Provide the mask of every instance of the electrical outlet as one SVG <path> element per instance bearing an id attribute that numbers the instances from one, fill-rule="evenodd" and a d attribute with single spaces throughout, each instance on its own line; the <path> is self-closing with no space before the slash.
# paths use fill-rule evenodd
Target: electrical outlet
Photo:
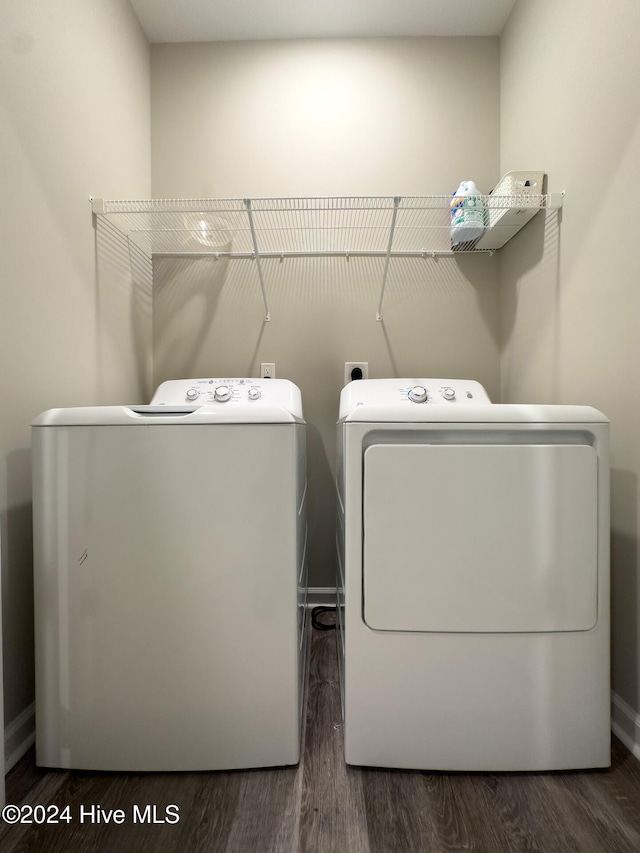
<path id="1" fill-rule="evenodd" d="M 261 363 L 261 378 L 269 379 L 273 379 L 276 375 L 275 370 L 275 363 Z"/>
<path id="2" fill-rule="evenodd" d="M 368 362 L 345 362 L 344 381 L 345 385 L 357 378 L 364 379 L 368 379 Z M 363 375 L 356 377 L 352 376 L 354 371 L 360 370 Z"/>

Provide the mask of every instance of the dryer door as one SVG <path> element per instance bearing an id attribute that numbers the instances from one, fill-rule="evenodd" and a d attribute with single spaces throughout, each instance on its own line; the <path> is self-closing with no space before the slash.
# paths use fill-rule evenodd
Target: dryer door
<path id="1" fill-rule="evenodd" d="M 591 445 L 514 445 L 374 444 L 366 449 L 364 458 L 363 555 L 364 616 L 367 626 L 378 630 L 434 632 L 528 632 L 589 630 L 597 622 L 597 453 Z"/>

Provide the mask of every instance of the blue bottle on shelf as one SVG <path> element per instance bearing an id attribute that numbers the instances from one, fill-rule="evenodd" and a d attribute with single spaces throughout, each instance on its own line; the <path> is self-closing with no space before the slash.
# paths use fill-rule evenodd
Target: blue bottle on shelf
<path id="1" fill-rule="evenodd" d="M 477 240 L 485 231 L 485 206 L 482 197 L 473 181 L 463 181 L 452 195 L 451 208 L 451 244 L 454 249 Z"/>

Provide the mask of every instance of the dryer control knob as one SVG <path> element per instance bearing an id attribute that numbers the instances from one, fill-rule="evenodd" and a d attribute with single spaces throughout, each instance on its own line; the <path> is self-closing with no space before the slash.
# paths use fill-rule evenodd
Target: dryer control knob
<path id="1" fill-rule="evenodd" d="M 214 399 L 220 402 L 224 402 L 228 401 L 232 397 L 232 393 L 231 389 L 227 386 L 218 386 L 214 392 Z"/>
<path id="2" fill-rule="evenodd" d="M 452 388 L 447 388 L 443 390 L 443 397 L 448 400 L 454 400 L 456 396 L 456 391 Z"/>
<path id="3" fill-rule="evenodd" d="M 191 388 L 186 391 L 186 396 L 188 400 L 195 400 L 197 399 L 199 395 L 199 391 L 195 388 Z"/>
<path id="4" fill-rule="evenodd" d="M 251 388 L 248 392 L 248 398 L 251 400 L 256 400 L 260 398 L 261 394 L 259 389 L 255 388 Z"/>
<path id="5" fill-rule="evenodd" d="M 415 386 L 409 391 L 408 395 L 410 400 L 416 403 L 422 403 L 426 401 L 428 396 L 426 387 L 421 386 Z"/>

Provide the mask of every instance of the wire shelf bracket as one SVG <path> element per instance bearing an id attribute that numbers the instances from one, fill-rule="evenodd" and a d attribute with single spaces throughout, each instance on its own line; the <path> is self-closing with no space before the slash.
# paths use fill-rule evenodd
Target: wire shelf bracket
<path id="1" fill-rule="evenodd" d="M 394 199 L 394 205 L 390 228 L 389 238 L 387 248 L 381 288 L 380 296 L 376 318 L 378 322 L 382 322 L 382 306 L 386 284 L 387 280 L 393 242 L 396 226 L 399 205 L 401 201 L 401 197 L 397 196 Z"/>
<path id="2" fill-rule="evenodd" d="M 271 320 L 268 306 L 260 255 L 253 216 L 251 199 L 247 198 L 244 201 L 246 207 L 254 250 L 254 252 L 261 291 L 264 304 L 265 315 L 264 319 L 266 323 Z"/>

